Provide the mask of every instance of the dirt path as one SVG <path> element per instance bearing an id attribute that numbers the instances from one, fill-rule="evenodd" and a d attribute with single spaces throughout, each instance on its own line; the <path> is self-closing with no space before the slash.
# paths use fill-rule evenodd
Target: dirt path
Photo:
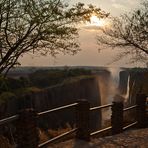
<path id="1" fill-rule="evenodd" d="M 113 136 L 106 137 L 104 138 L 92 139 L 90 143 L 79 140 L 70 140 L 59 144 L 53 145 L 47 148 L 148 148 L 148 128 L 145 129 L 135 130 L 131 131 L 127 131 L 121 134 L 120 134 Z"/>

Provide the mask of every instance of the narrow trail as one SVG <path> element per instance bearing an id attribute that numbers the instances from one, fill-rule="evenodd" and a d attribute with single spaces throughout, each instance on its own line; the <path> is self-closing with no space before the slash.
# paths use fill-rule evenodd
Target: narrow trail
<path id="1" fill-rule="evenodd" d="M 50 148 L 148 148 L 148 128 L 144 129 L 134 130 L 127 131 L 123 133 L 117 135 L 105 137 L 104 138 L 92 139 L 91 142 L 86 142 L 79 140 L 71 140 L 57 144 L 47 147 Z"/>

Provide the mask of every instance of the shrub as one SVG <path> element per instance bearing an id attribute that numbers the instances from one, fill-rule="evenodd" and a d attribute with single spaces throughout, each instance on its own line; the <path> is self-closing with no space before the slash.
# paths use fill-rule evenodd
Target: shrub
<path id="1" fill-rule="evenodd" d="M 10 92 L 2 92 L 0 95 L 0 103 L 4 103 L 8 101 L 8 100 L 16 97 L 16 95 L 14 93 Z"/>
<path id="2" fill-rule="evenodd" d="M 12 91 L 20 88 L 24 88 L 25 86 L 25 85 L 22 80 L 10 78 L 5 78 L 1 76 L 0 77 L 0 93 L 4 92 L 5 91 Z"/>

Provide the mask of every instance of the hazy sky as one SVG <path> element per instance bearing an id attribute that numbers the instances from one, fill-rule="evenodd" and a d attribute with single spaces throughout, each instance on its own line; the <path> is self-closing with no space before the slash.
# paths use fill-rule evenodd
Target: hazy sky
<path id="1" fill-rule="evenodd" d="M 80 41 L 82 51 L 81 51 L 76 55 L 75 56 L 63 55 L 62 54 L 58 55 L 56 59 L 55 59 L 50 56 L 45 57 L 39 56 L 41 57 L 26 55 L 20 59 L 22 66 L 63 66 L 67 65 L 68 66 L 72 65 L 76 66 L 80 65 L 80 66 L 84 65 L 85 66 L 106 66 L 117 52 L 115 51 L 109 50 L 111 49 L 101 51 L 101 53 L 98 52 L 98 47 L 96 43 L 96 39 L 95 39 L 97 32 L 91 29 L 87 29 L 82 27 L 81 29 L 80 27 L 79 38 L 79 43 Z M 82 2 L 86 4 L 93 4 L 99 7 L 103 10 L 107 12 L 111 12 L 109 13 L 114 16 L 118 16 L 123 13 L 127 12 L 139 6 L 141 0 L 81 0 L 80 2 Z M 127 60 L 128 59 L 125 59 L 121 61 L 113 64 L 111 66 L 115 67 L 126 66 L 126 67 L 133 66 L 139 66 L 138 64 L 130 65 L 126 64 Z M 68 0 L 69 3 L 76 3 L 80 1 L 78 0 Z M 66 0 L 64 0 L 65 3 Z"/>

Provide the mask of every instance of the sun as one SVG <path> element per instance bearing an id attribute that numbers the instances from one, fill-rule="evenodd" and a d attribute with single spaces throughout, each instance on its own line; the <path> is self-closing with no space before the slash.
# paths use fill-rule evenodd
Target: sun
<path id="1" fill-rule="evenodd" d="M 105 26 L 105 20 L 103 19 L 99 19 L 97 16 L 93 15 L 92 17 L 91 15 L 90 21 L 90 25 L 102 27 L 103 26 Z"/>

